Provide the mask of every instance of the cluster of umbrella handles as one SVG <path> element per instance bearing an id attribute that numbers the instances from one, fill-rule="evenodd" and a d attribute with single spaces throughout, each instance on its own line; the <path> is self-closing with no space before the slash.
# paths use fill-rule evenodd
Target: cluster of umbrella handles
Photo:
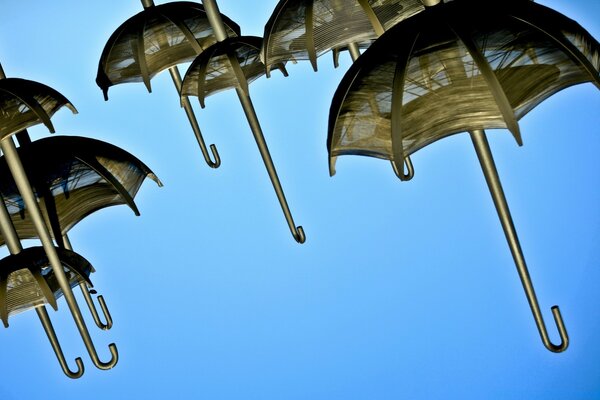
<path id="1" fill-rule="evenodd" d="M 552 94 L 576 83 L 591 82 L 600 88 L 600 44 L 573 20 L 529 0 L 497 0 L 483 3 L 473 0 L 403 0 L 371 2 L 366 0 L 280 0 L 265 27 L 265 38 L 241 36 L 239 25 L 220 13 L 215 0 L 203 0 L 203 4 L 182 1 L 155 5 L 152 0 L 141 0 L 144 10 L 126 21 L 111 35 L 101 56 L 96 81 L 107 99 L 109 86 L 138 80 L 151 91 L 151 77 L 168 68 L 207 165 L 217 169 L 222 161 L 214 144 L 206 146 L 188 96 L 197 96 L 203 109 L 206 97 L 227 88 L 235 88 L 293 238 L 300 244 L 307 240 L 303 228 L 295 224 L 250 98 L 249 83 L 277 67 L 286 77 L 285 62 L 307 59 L 317 71 L 317 57 L 331 50 L 336 65 L 341 50 L 348 50 L 354 62 L 341 81 L 332 101 L 327 142 L 332 176 L 337 156 L 348 154 L 372 156 L 389 160 L 396 176 L 405 182 L 415 175 L 410 155 L 436 140 L 460 132 L 468 132 L 480 162 L 544 346 L 552 352 L 563 352 L 568 346 L 568 336 L 558 305 L 551 309 L 561 339 L 558 345 L 550 340 L 534 290 L 484 129 L 507 128 L 522 145 L 518 120 Z M 101 313 L 96 308 L 90 275 L 95 268 L 72 249 L 66 232 L 87 215 L 106 206 L 126 204 L 139 216 L 134 197 L 146 177 L 163 186 L 154 173 L 136 157 L 111 144 L 83 137 L 51 137 L 32 142 L 26 128 L 41 123 L 54 133 L 51 116 L 62 107 L 77 111 L 63 95 L 40 83 L 5 76 L 0 66 L 0 150 L 0 233 L 11 254 L 0 262 L 0 318 L 7 328 L 9 316 L 34 308 L 66 376 L 77 379 L 85 373 L 82 359 L 75 358 L 76 370 L 69 368 L 44 304 L 57 309 L 57 298 L 63 295 L 94 365 L 101 370 L 111 369 L 119 362 L 116 344 L 109 344 L 110 360 L 101 362 L 72 289 L 79 286 L 97 328 L 108 331 L 114 323 L 102 295 L 98 297 Z M 39 238 L 42 246 L 23 249 L 21 239 Z M 193 61 L 183 79 L 176 64 Z M 331 29 L 361 20 L 350 29 Z M 182 40 L 169 40 L 173 34 Z"/>

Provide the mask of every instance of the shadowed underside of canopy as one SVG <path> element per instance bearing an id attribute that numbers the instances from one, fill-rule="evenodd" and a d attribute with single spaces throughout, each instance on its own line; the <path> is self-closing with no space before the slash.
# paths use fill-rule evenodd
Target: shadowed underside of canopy
<path id="1" fill-rule="evenodd" d="M 328 145 L 330 157 L 346 154 L 366 155 L 391 160 L 398 160 L 441 138 L 455 133 L 480 129 L 508 128 L 520 145 L 521 139 L 517 121 L 548 97 L 566 87 L 585 82 L 592 82 L 600 87 L 600 47 L 597 41 L 577 23 L 550 9 L 529 1 L 515 1 L 495 2 L 483 5 L 463 0 L 456 0 L 450 3 L 437 6 L 399 24 L 383 36 L 351 67 L 338 88 L 331 106 Z"/>
<path id="2" fill-rule="evenodd" d="M 39 203 L 48 226 L 53 227 L 52 232 L 56 237 L 58 231 L 63 235 L 86 216 L 100 209 L 114 205 L 127 204 L 139 215 L 134 199 L 145 178 L 149 178 L 162 185 L 153 172 L 141 161 L 126 151 L 108 143 L 89 138 L 70 136 L 55 136 L 38 140 L 18 149 L 19 153 L 38 198 L 49 192 L 51 199 L 45 198 Z M 0 157 L 0 190 L 20 239 L 36 238 L 36 230 L 4 160 Z M 4 244 L 4 238 L 0 236 L 0 244 Z"/>
<path id="3" fill-rule="evenodd" d="M 40 247 L 30 247 L 15 255 L 9 255 L 0 261 L 0 317 L 6 328 L 8 324 L 8 317 L 45 304 L 51 304 L 56 310 L 56 299 L 62 296 L 62 292 L 53 272 L 44 249 Z M 71 288 L 84 281 L 90 285 L 89 276 L 93 269 L 90 263 L 80 255 L 72 251 L 63 249 L 56 249 Z"/>
<path id="4" fill-rule="evenodd" d="M 0 140 L 10 135 L 37 124 L 42 123 L 54 134 L 54 128 L 50 119 L 54 113 L 64 106 L 70 109 L 74 113 L 78 113 L 75 108 L 62 94 L 50 87 L 37 82 L 18 78 L 4 78 L 0 80 Z"/>
<path id="5" fill-rule="evenodd" d="M 173 2 L 149 7 L 124 22 L 111 36 L 106 44 L 100 59 L 96 81 L 107 99 L 109 86 L 129 82 L 143 82 L 151 92 L 150 79 L 161 71 L 178 64 L 191 61 L 206 48 L 217 42 L 203 6 L 192 2 Z M 228 36 L 240 35 L 240 29 L 238 25 L 225 16 L 221 16 L 225 22 Z"/>
<path id="6" fill-rule="evenodd" d="M 412 16 L 424 10 L 424 7 L 420 0 L 280 0 L 265 27 L 262 58 L 269 72 L 272 65 L 297 60 L 310 60 L 316 71 L 316 58 L 329 51 L 344 48 L 351 44 L 355 43 L 364 48 L 369 46 L 377 37 L 400 21 Z"/>

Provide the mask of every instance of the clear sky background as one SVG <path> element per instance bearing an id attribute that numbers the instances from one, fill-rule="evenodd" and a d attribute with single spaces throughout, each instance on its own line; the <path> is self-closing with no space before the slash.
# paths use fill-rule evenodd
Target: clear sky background
<path id="1" fill-rule="evenodd" d="M 215 171 L 205 165 L 168 73 L 153 78 L 151 95 L 141 83 L 111 87 L 108 103 L 94 82 L 100 53 L 113 30 L 143 8 L 137 0 L 72 1 L 0 1 L 0 60 L 8 76 L 40 81 L 60 91 L 80 110 L 77 116 L 64 109 L 52 118 L 58 134 L 87 136 L 116 144 L 141 158 L 164 181 L 163 189 L 146 181 L 135 200 L 142 214 L 138 218 L 125 206 L 101 210 L 86 219 L 69 232 L 73 247 L 97 268 L 92 281 L 106 300 L 114 318 L 113 330 L 102 332 L 87 320 L 102 361 L 109 359 L 108 343 L 116 342 L 121 358 L 114 370 L 100 372 L 90 361 L 63 299 L 57 312 L 50 313 L 70 366 L 77 355 L 83 358 L 87 373 L 76 381 L 64 377 L 34 311 L 12 317 L 10 328 L 0 330 L 0 399 L 302 399 L 595 399 L 600 397 L 600 92 L 590 83 L 559 92 L 520 121 L 525 145 L 519 148 L 507 130 L 489 131 L 489 138 L 537 294 L 553 341 L 558 341 L 549 307 L 559 304 L 572 342 L 563 354 L 551 354 L 542 345 L 470 139 L 465 133 L 434 143 L 414 155 L 416 174 L 412 182 L 399 182 L 386 161 L 356 156 L 340 157 L 336 176 L 329 178 L 326 145 L 328 115 L 332 94 L 351 61 L 346 53 L 338 70 L 333 68 L 329 54 L 319 59 L 319 73 L 313 72 L 308 61 L 288 66 L 289 77 L 262 78 L 251 85 L 251 94 L 294 218 L 305 229 L 307 240 L 303 246 L 292 240 L 234 90 L 208 97 L 203 111 L 192 97 L 206 142 L 218 145 L 223 166 Z M 243 34 L 260 36 L 277 0 L 244 1 L 218 0 L 221 10 L 241 26 Z M 600 3 L 596 0 L 539 0 L 579 22 L 598 39 L 600 35 Z M 29 130 L 34 139 L 50 135 L 42 126 Z"/>

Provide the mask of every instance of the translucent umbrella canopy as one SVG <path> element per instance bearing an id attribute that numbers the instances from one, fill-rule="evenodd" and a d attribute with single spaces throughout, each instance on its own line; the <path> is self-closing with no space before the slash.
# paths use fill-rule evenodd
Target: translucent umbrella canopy
<path id="1" fill-rule="evenodd" d="M 48 303 L 56 310 L 56 300 L 63 294 L 60 288 L 43 247 L 30 247 L 17 254 L 8 256 L 0 260 L 0 317 L 5 327 L 8 327 L 8 317 L 43 305 Z M 93 269 L 90 263 L 84 258 L 73 251 L 62 249 L 57 249 L 57 254 L 70 284 L 72 288 L 82 282 L 86 282 L 91 286 L 89 276 Z"/>
<path id="2" fill-rule="evenodd" d="M 58 110 L 65 106 L 75 114 L 77 111 L 70 101 L 57 91 L 50 87 L 37 82 L 18 78 L 5 78 L 0 80 L 0 140 L 10 135 L 37 124 L 42 123 L 53 133 L 54 128 L 50 119 Z"/>
<path id="3" fill-rule="evenodd" d="M 260 59 L 260 53 L 262 46 L 263 38 L 252 36 L 241 36 L 228 38 L 211 46 L 200 54 L 189 67 L 184 78 L 181 94 L 189 96 L 197 96 L 201 106 L 205 108 L 205 97 L 227 89 L 241 87 L 247 94 L 248 90 L 247 85 L 262 76 L 266 73 L 265 66 Z M 283 64 L 275 66 L 287 77 L 287 72 Z M 235 57 L 239 63 L 232 63 L 229 57 Z M 239 79 L 243 75 L 245 79 Z"/>
<path id="4" fill-rule="evenodd" d="M 363 48 L 369 46 L 377 37 L 400 21 L 424 10 L 421 0 L 280 0 L 265 27 L 264 35 L 263 60 L 269 72 L 272 65 L 288 61 L 303 60 L 310 60 L 313 69 L 317 70 L 317 58 L 331 50 L 340 50 L 351 44 L 356 44 Z"/>
<path id="5" fill-rule="evenodd" d="M 119 147 L 94 139 L 72 136 L 54 136 L 35 141 L 19 148 L 19 154 L 34 188 L 37 197 L 41 198 L 40 207 L 55 239 L 65 234 L 76 224 L 88 215 L 100 209 L 110 206 L 124 204 L 129 205 L 136 215 L 140 214 L 133 200 L 146 177 L 162 185 L 159 179 L 142 161 Z M 0 190 L 18 235 L 21 239 L 36 238 L 36 230 L 3 157 L 0 160 Z M 0 244 L 4 244 L 4 238 L 0 236 Z"/>
<path id="6" fill-rule="evenodd" d="M 127 20 L 113 33 L 107 42 L 100 59 L 96 81 L 107 100 L 109 87 L 117 84 L 129 82 L 144 82 L 148 90 L 151 91 L 150 79 L 161 71 L 178 64 L 191 61 L 206 48 L 217 42 L 203 6 L 192 2 L 172 2 L 156 6 L 151 6 Z M 240 27 L 224 15 L 223 17 L 228 35 L 235 36 L 240 34 Z"/>
<path id="7" fill-rule="evenodd" d="M 478 129 L 507 128 L 521 145 L 518 120 L 551 95 L 569 86 L 590 81 L 600 88 L 600 47 L 597 41 L 576 22 L 544 6 L 528 1 L 487 2 L 483 5 L 470 0 L 456 0 L 429 9 L 399 24 L 376 41 L 350 69 L 338 87 L 331 105 L 327 144 L 330 158 L 346 154 L 367 155 L 397 162 L 432 142 L 452 134 Z M 330 162 L 330 174 L 336 173 Z"/>

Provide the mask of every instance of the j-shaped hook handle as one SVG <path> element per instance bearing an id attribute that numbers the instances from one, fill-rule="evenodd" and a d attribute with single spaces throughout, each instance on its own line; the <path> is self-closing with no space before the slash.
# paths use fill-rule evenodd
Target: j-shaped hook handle
<path id="1" fill-rule="evenodd" d="M 294 238 L 299 244 L 301 244 L 305 243 L 306 237 L 303 229 L 302 226 L 297 226 L 299 227 L 296 227 L 295 231 L 292 231 Z"/>
<path id="2" fill-rule="evenodd" d="M 81 358 L 78 356 L 75 360 L 77 367 L 77 371 L 71 371 L 67 363 L 49 316 L 44 306 L 36 307 L 37 314 L 49 340 L 61 367 L 66 376 L 72 379 L 79 379 L 84 373 L 84 366 Z"/>
<path id="3" fill-rule="evenodd" d="M 402 166 L 398 166 L 395 161 L 391 161 L 392 168 L 397 177 L 402 181 L 408 181 L 414 178 L 414 167 L 411 160 L 409 156 L 405 157 Z M 407 171 L 405 174 L 405 166 Z"/>
<path id="4" fill-rule="evenodd" d="M 569 344 L 569 338 L 562 317 L 559 307 L 556 305 L 551 308 L 556 325 L 562 342 L 558 345 L 553 344 L 550 340 L 548 336 L 547 330 L 545 325 L 543 319 L 536 318 L 536 323 L 541 336 L 545 347 L 549 350 L 553 352 L 558 353 L 562 352 L 566 350 Z"/>
<path id="5" fill-rule="evenodd" d="M 214 144 L 210 144 L 210 149 L 214 159 L 214 161 L 212 160 L 208 154 L 204 154 L 205 161 L 206 161 L 209 166 L 209 167 L 217 169 L 221 164 L 221 160 L 219 154 L 215 145 Z"/>
<path id="6" fill-rule="evenodd" d="M 113 368 L 118 362 L 119 357 L 117 348 L 115 344 L 112 343 L 108 346 L 111 354 L 111 358 L 108 362 L 104 362 L 100 361 L 97 353 L 94 348 L 90 349 L 88 347 L 88 353 L 89 351 L 93 364 L 99 369 L 104 370 L 108 370 Z"/>
<path id="7" fill-rule="evenodd" d="M 100 317 L 91 295 L 96 293 L 95 289 L 89 290 L 85 282 L 80 283 L 80 288 L 96 325 L 103 330 L 109 330 L 113 325 L 113 321 L 110 313 L 107 307 L 103 297 L 101 295 L 97 297 L 99 303 L 103 314 L 106 321 L 106 324 L 101 321 Z"/>

